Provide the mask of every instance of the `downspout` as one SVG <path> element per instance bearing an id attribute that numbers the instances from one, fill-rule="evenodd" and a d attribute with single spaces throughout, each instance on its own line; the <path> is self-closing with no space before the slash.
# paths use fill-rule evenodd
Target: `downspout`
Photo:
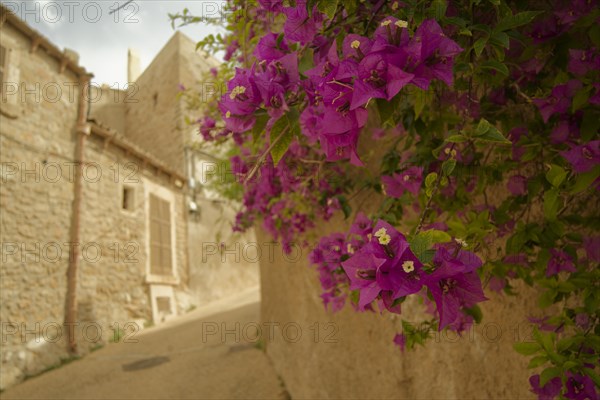
<path id="1" fill-rule="evenodd" d="M 77 347 L 76 330 L 78 314 L 77 289 L 79 261 L 80 257 L 80 223 L 83 183 L 83 175 L 84 149 L 86 138 L 90 133 L 91 129 L 87 122 L 90 106 L 89 102 L 90 96 L 88 91 L 90 87 L 91 75 L 85 75 L 80 77 L 80 83 L 81 87 L 79 99 L 78 116 L 76 128 L 76 137 L 74 178 L 74 197 L 72 207 L 72 212 L 70 238 L 70 251 L 69 264 L 67 272 L 67 286 L 65 312 L 65 323 L 68 333 L 68 351 L 73 354 L 77 353 Z"/>

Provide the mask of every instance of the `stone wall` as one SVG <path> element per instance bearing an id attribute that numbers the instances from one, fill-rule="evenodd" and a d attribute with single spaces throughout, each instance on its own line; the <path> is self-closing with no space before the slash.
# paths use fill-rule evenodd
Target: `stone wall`
<path id="1" fill-rule="evenodd" d="M 187 239 L 187 218 L 183 190 L 175 187 L 168 177 L 162 176 L 160 172 L 144 166 L 143 161 L 113 145 L 106 146 L 103 139 L 93 136 L 86 143 L 85 157 L 89 172 L 84 180 L 81 226 L 81 242 L 88 246 L 87 251 L 82 252 L 79 298 L 82 320 L 97 321 L 103 326 L 109 326 L 117 322 L 121 326 L 127 322 L 152 321 L 148 272 L 148 201 L 147 193 L 152 191 L 148 186 L 158 187 L 173 194 L 174 206 L 176 276 L 180 279 L 172 282 L 176 291 L 184 291 L 188 280 Z M 130 190 L 131 209 L 123 209 L 123 188 Z M 179 313 L 184 312 L 185 304 L 179 304 Z"/>
<path id="2" fill-rule="evenodd" d="M 12 87 L 4 92 L 0 110 L 0 203 L 2 266 L 0 270 L 0 321 L 3 333 L 0 375 L 0 387 L 5 387 L 22 378 L 24 374 L 34 374 L 58 361 L 66 355 L 64 342 L 50 343 L 36 341 L 42 329 L 50 324 L 63 322 L 66 286 L 66 271 L 68 264 L 68 247 L 73 194 L 72 176 L 74 156 L 75 130 L 79 94 L 78 77 L 68 69 L 61 73 L 59 61 L 46 55 L 42 49 L 30 53 L 31 42 L 8 24 L 4 24 L 0 41 L 2 46 L 10 48 L 7 84 L 16 85 L 18 91 L 13 94 Z M 11 322 L 18 322 L 17 326 L 7 326 Z"/>

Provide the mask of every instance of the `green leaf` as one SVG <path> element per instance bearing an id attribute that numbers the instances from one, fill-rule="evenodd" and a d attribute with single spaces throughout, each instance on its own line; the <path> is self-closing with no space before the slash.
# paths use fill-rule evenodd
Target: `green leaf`
<path id="1" fill-rule="evenodd" d="M 432 244 L 429 237 L 425 236 L 426 235 L 419 234 L 409 241 L 410 248 L 418 259 L 420 260 L 424 252 L 427 251 Z"/>
<path id="2" fill-rule="evenodd" d="M 395 111 L 395 107 L 391 102 L 384 99 L 376 99 L 377 110 L 379 114 L 380 120 L 383 125 L 393 125 L 393 116 Z"/>
<path id="3" fill-rule="evenodd" d="M 415 115 L 415 119 L 419 118 L 422 112 L 426 105 L 430 102 L 431 96 L 430 91 L 421 90 L 417 90 L 413 93 L 413 97 L 415 101 L 414 104 Z"/>
<path id="4" fill-rule="evenodd" d="M 270 137 L 270 142 L 275 143 L 271 149 L 271 154 L 274 164 L 278 165 L 279 161 L 282 159 L 286 152 L 295 135 L 299 135 L 300 131 L 298 120 L 291 123 L 287 114 L 275 122 L 271 130 Z"/>
<path id="5" fill-rule="evenodd" d="M 570 191 L 571 194 L 577 194 L 582 192 L 589 188 L 592 184 L 600 175 L 600 166 L 596 166 L 594 169 L 588 172 L 584 173 L 578 175 L 574 184 Z"/>
<path id="6" fill-rule="evenodd" d="M 585 106 L 587 104 L 588 100 L 591 95 L 590 91 L 591 87 L 585 87 L 583 88 L 577 92 L 573 98 L 572 105 L 572 113 L 574 113 Z"/>
<path id="7" fill-rule="evenodd" d="M 438 178 L 438 174 L 436 172 L 432 172 L 428 174 L 425 180 L 425 184 L 427 188 L 432 188 Z"/>
<path id="8" fill-rule="evenodd" d="M 569 370 L 573 368 L 578 366 L 579 365 L 577 362 L 573 361 L 566 361 L 562 366 L 563 369 L 565 370 Z"/>
<path id="9" fill-rule="evenodd" d="M 509 76 L 509 71 L 507 66 L 504 64 L 496 60 L 488 60 L 481 64 L 481 68 L 484 69 L 489 69 L 494 70 L 499 73 L 505 76 Z"/>
<path id="10" fill-rule="evenodd" d="M 593 110 L 586 110 L 584 112 L 580 128 L 582 141 L 586 142 L 590 140 L 595 137 L 599 133 L 600 129 L 600 114 Z"/>
<path id="11" fill-rule="evenodd" d="M 432 10 L 434 18 L 437 20 L 439 20 L 445 16 L 447 8 L 447 4 L 445 0 L 434 0 L 430 8 Z"/>
<path id="12" fill-rule="evenodd" d="M 527 11 L 503 18 L 495 27 L 493 31 L 500 32 L 512 29 L 529 23 L 538 15 L 542 13 L 539 11 Z"/>
<path id="13" fill-rule="evenodd" d="M 514 343 L 513 347 L 517 353 L 524 355 L 532 355 L 538 352 L 542 349 L 540 345 L 538 343 L 530 342 L 523 342 L 521 343 Z"/>
<path id="14" fill-rule="evenodd" d="M 473 48 L 477 57 L 479 57 L 482 53 L 484 48 L 487 43 L 488 39 L 487 37 L 483 37 L 481 38 L 480 38 L 474 43 Z"/>
<path id="15" fill-rule="evenodd" d="M 543 370 L 540 375 L 540 387 L 541 387 L 545 386 L 547 382 L 556 377 L 560 376 L 562 373 L 562 369 L 558 367 L 551 367 Z"/>
<path id="16" fill-rule="evenodd" d="M 478 124 L 477 128 L 476 128 L 478 135 L 482 135 L 486 133 L 490 129 L 491 125 L 487 120 L 482 118 Z"/>
<path id="17" fill-rule="evenodd" d="M 253 141 L 256 142 L 260 136 L 264 131 L 267 123 L 269 119 L 269 115 L 263 114 L 265 115 L 260 115 L 256 117 L 256 121 L 254 126 L 252 130 L 252 133 Z"/>
<path id="18" fill-rule="evenodd" d="M 584 368 L 582 372 L 591 378 L 594 382 L 596 386 L 600 387 L 600 376 L 593 370 L 589 368 Z"/>
<path id="19" fill-rule="evenodd" d="M 508 49 L 509 47 L 509 37 L 506 33 L 502 32 L 494 32 L 490 38 L 489 41 L 493 44 Z"/>
<path id="20" fill-rule="evenodd" d="M 548 357 L 541 355 L 543 356 L 537 356 L 531 359 L 527 367 L 528 368 L 535 368 L 548 362 L 549 361 Z"/>
<path id="21" fill-rule="evenodd" d="M 471 316 L 477 324 L 481 323 L 483 316 L 482 312 L 479 306 L 478 305 L 474 305 L 473 307 L 467 309 L 463 309 L 466 314 Z"/>
<path id="22" fill-rule="evenodd" d="M 543 293 L 542 294 L 539 299 L 538 303 L 539 307 L 543 309 L 548 307 L 553 304 L 557 294 L 556 291 L 552 290 L 548 290 Z"/>
<path id="23" fill-rule="evenodd" d="M 563 352 L 568 349 L 572 346 L 577 343 L 577 338 L 573 337 L 567 337 L 558 341 L 557 346 L 558 353 L 559 352 Z"/>
<path id="24" fill-rule="evenodd" d="M 567 172 L 561 167 L 555 164 L 551 164 L 550 169 L 546 174 L 546 178 L 550 184 L 557 188 L 560 186 L 567 176 Z"/>
<path id="25" fill-rule="evenodd" d="M 553 352 L 553 346 L 556 335 L 554 332 L 541 332 L 536 328 L 533 332 L 533 336 L 537 343 L 541 345 L 544 350 L 549 353 Z"/>
<path id="26" fill-rule="evenodd" d="M 465 137 L 466 136 L 459 134 L 455 134 L 457 135 L 452 135 L 447 138 L 446 139 L 445 141 L 449 143 L 462 143 L 467 141 L 469 139 Z"/>
<path id="27" fill-rule="evenodd" d="M 450 176 L 454 170 L 457 162 L 456 161 L 455 159 L 451 159 L 444 161 L 442 165 L 442 170 L 445 176 Z"/>
<path id="28" fill-rule="evenodd" d="M 316 4 L 318 4 L 318 10 L 323 13 L 327 15 L 329 19 L 333 18 L 337 9 L 338 4 L 338 0 L 329 0 L 325 1 L 320 1 Z"/>
<path id="29" fill-rule="evenodd" d="M 554 220 L 556 219 L 560 203 L 559 193 L 558 189 L 554 188 L 549 190 L 544 193 L 544 216 L 549 220 Z"/>
<path id="30" fill-rule="evenodd" d="M 314 50 L 310 48 L 305 48 L 301 58 L 299 61 L 299 65 L 298 68 L 300 73 L 303 73 L 308 70 L 314 67 Z"/>
<path id="31" fill-rule="evenodd" d="M 447 232 L 433 229 L 432 229 L 425 232 L 423 233 L 426 235 L 430 238 L 432 244 L 445 243 L 450 242 L 452 239 L 450 235 Z"/>
<path id="32" fill-rule="evenodd" d="M 496 127 L 492 125 L 485 119 L 481 119 L 477 127 L 477 139 L 482 140 L 500 143 L 507 144 L 511 144 L 512 142 L 505 138 L 502 134 Z"/>

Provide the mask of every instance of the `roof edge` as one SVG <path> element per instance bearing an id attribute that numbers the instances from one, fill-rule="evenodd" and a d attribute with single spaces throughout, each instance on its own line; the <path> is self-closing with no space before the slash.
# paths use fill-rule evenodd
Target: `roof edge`
<path id="1" fill-rule="evenodd" d="M 93 74 L 89 72 L 82 66 L 75 62 L 64 53 L 61 49 L 40 33 L 32 28 L 24 21 L 17 16 L 8 8 L 4 5 L 0 3 L 0 27 L 7 23 L 11 25 L 24 35 L 30 39 L 34 45 L 43 47 L 49 55 L 57 59 L 64 67 L 69 69 L 80 77 L 90 78 L 94 76 Z"/>

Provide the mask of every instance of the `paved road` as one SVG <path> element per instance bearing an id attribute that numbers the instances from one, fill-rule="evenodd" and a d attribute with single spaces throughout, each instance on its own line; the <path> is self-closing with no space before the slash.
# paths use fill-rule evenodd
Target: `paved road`
<path id="1" fill-rule="evenodd" d="M 207 332 L 207 324 L 220 327 L 223 322 L 231 330 L 238 321 L 241 327 L 248 323 L 259 322 L 259 303 L 255 301 L 223 312 L 223 305 L 193 312 L 159 327 L 147 329 L 138 335 L 139 342 L 112 344 L 79 360 L 29 380 L 2 393 L 1 399 L 245 399 L 285 399 L 287 395 L 267 357 L 255 344 L 245 340 L 253 335 L 250 331 L 240 334 L 239 341 L 232 333 L 227 335 L 224 342 L 219 333 L 208 335 L 203 343 L 202 328 Z M 208 315 L 211 310 L 217 314 Z"/>

